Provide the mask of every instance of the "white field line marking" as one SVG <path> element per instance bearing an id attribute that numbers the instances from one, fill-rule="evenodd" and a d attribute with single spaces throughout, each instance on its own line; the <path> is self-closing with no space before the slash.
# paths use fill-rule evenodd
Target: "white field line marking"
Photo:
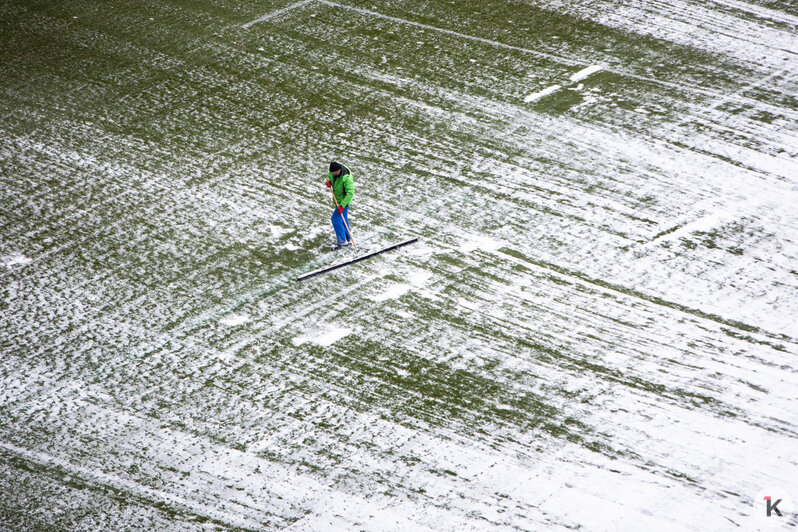
<path id="1" fill-rule="evenodd" d="M 756 88 L 765 84 L 772 79 L 792 72 L 793 68 L 787 68 L 773 73 L 761 79 L 743 87 L 736 91 L 728 95 L 720 97 L 717 101 L 676 123 L 668 129 L 672 132 L 677 134 L 676 129 L 685 124 L 705 116 L 709 112 L 752 89 Z M 707 146 L 700 141 L 693 144 L 694 149 L 702 149 L 711 154 L 721 155 L 733 161 L 737 161 L 749 168 L 743 161 L 738 161 L 739 153 L 739 146 L 732 144 L 722 144 L 718 143 L 712 146 Z M 771 172 L 751 168 L 767 176 L 774 176 Z M 787 75 L 786 79 L 792 79 L 796 74 Z"/>
<path id="2" fill-rule="evenodd" d="M 602 66 L 598 65 L 592 65 L 574 74 L 570 78 L 571 83 L 575 83 L 585 79 L 594 73 L 602 70 Z"/>
<path id="3" fill-rule="evenodd" d="M 539 92 L 527 95 L 524 99 L 524 102 L 528 103 L 534 101 L 558 91 L 562 87 L 559 85 L 553 85 Z"/>
<path id="4" fill-rule="evenodd" d="M 734 92 L 720 98 L 714 103 L 701 110 L 701 114 L 716 108 L 730 100 L 742 95 L 750 90 L 763 85 L 772 79 L 791 72 L 795 69 L 791 67 L 777 71 Z M 794 76 L 788 76 L 787 79 L 794 77 Z"/>
<path id="5" fill-rule="evenodd" d="M 241 517 L 180 496 L 142 485 L 135 482 L 93 469 L 74 464 L 66 460 L 38 451 L 33 451 L 4 442 L 0 442 L 0 449 L 29 461 L 45 467 L 56 467 L 67 471 L 72 474 L 93 482 L 114 487 L 143 498 L 164 502 L 168 504 L 181 506 L 200 516 L 208 516 L 232 526 L 258 529 L 262 523 Z"/>
<path id="6" fill-rule="evenodd" d="M 585 66 L 585 61 L 572 59 L 531 49 L 507 44 L 496 41 L 412 21 L 382 14 L 378 12 L 336 3 L 329 0 L 314 0 L 320 3 L 330 6 L 353 11 L 362 14 L 424 29 L 435 31 L 460 38 L 490 45 L 496 47 L 520 52 L 545 58 L 561 64 L 572 66 Z M 725 97 L 722 93 L 694 85 L 677 83 L 635 74 L 622 70 L 612 68 L 606 65 L 594 65 L 607 72 L 632 79 L 657 84 L 679 90 L 684 90 L 715 97 Z M 751 100 L 751 104 L 780 108 L 755 100 Z"/>
<path id="7" fill-rule="evenodd" d="M 713 103 L 699 110 L 667 128 L 672 133 L 678 135 L 677 129 L 689 122 L 696 121 L 710 112 L 728 101 L 768 82 L 772 79 L 789 73 L 793 70 L 787 67 L 739 89 L 733 93 L 720 98 Z M 723 156 L 732 161 L 736 161 L 739 154 L 734 145 L 719 144 L 708 146 L 700 141 L 692 144 L 692 149 L 700 149 L 711 155 L 712 154 Z M 695 230 L 695 225 L 709 216 L 700 212 L 696 214 L 697 218 L 687 223 L 682 224 L 677 230 L 665 235 L 670 241 L 676 235 Z M 642 244 L 634 244 L 634 248 L 647 249 L 659 243 L 663 237 L 658 236 Z M 752 169 L 768 177 L 773 174 L 759 169 Z M 794 75 L 788 75 L 786 79 L 793 79 Z M 672 225 L 678 225 L 678 221 L 674 220 Z"/>
<path id="8" fill-rule="evenodd" d="M 667 131 L 676 133 L 676 128 L 688 122 L 704 115 L 708 112 L 733 99 L 740 96 L 750 90 L 765 84 L 772 79 L 790 73 L 793 68 L 786 68 L 779 71 L 772 73 L 761 79 L 741 88 L 734 92 L 726 95 L 718 95 L 718 100 L 707 106 L 699 109 L 685 118 L 669 126 Z M 754 103 L 765 107 L 772 107 L 785 114 L 789 112 L 789 108 L 773 106 L 763 102 L 753 100 Z M 502 134 L 501 138 L 508 138 L 516 134 L 524 125 L 522 124 Z M 596 123 L 591 123 L 590 126 L 597 130 L 600 129 L 605 130 L 608 135 L 617 135 L 617 132 L 606 128 Z M 672 143 L 664 139 L 660 139 L 651 135 L 650 137 L 653 141 L 667 148 Z M 758 169 L 751 169 L 758 173 L 769 177 L 771 174 Z M 728 151 L 721 154 L 726 156 L 733 160 L 735 155 Z M 797 74 L 785 76 L 785 81 L 794 78 Z"/>
<path id="9" fill-rule="evenodd" d="M 317 0 L 302 0 L 286 7 L 264 15 L 257 19 L 250 22 L 246 23 L 241 26 L 243 28 L 248 28 L 255 24 L 265 21 L 278 16 L 295 9 L 316 1 Z"/>
<path id="10" fill-rule="evenodd" d="M 530 49 L 507 44 L 496 41 L 454 31 L 383 14 L 373 11 L 341 4 L 327 0 L 314 0 L 323 4 L 353 11 L 363 14 L 395 22 L 400 24 L 409 25 L 450 35 L 460 38 L 482 43 L 501 48 L 539 56 L 560 63 L 564 63 L 573 66 L 580 66 L 585 63 L 578 61 Z"/>

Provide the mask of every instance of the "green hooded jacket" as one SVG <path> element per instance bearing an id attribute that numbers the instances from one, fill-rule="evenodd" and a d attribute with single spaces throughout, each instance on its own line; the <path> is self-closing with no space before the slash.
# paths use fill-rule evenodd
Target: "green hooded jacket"
<path id="1" fill-rule="evenodd" d="M 336 178 L 329 171 L 327 178 L 332 182 L 332 189 L 338 202 L 341 207 L 345 207 L 351 204 L 355 190 L 354 183 L 351 173 L 348 167 L 342 165 L 343 170 L 340 176 Z"/>

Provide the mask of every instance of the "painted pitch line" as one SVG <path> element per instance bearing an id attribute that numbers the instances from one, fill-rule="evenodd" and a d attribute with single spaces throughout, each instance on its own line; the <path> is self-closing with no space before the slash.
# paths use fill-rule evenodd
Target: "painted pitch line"
<path id="1" fill-rule="evenodd" d="M 576 83 L 582 81 L 591 75 L 604 69 L 599 65 L 591 65 L 570 76 L 570 83 Z M 529 103 L 554 93 L 563 88 L 558 83 L 541 91 L 527 95 L 524 99 L 524 103 Z"/>
<path id="2" fill-rule="evenodd" d="M 793 72 L 793 68 L 788 68 L 775 72 L 732 93 L 721 98 L 716 102 L 705 108 L 704 112 L 714 109 L 730 100 L 743 95 L 746 92 L 750 90 L 761 86 L 775 78 Z M 789 79 L 795 76 L 793 75 L 786 78 Z"/>
<path id="3" fill-rule="evenodd" d="M 408 25 L 445 34 L 472 41 L 490 45 L 499 48 L 515 51 L 548 59 L 555 62 L 572 66 L 585 66 L 592 68 L 582 60 L 577 60 L 528 48 L 506 44 L 501 42 L 466 34 L 459 32 L 383 14 L 378 12 L 337 3 L 329 0 L 311 0 L 330 6 L 348 10 L 401 24 Z M 677 83 L 635 74 L 622 70 L 612 68 L 606 65 L 593 65 L 607 72 L 632 79 L 652 83 L 679 90 L 685 90 L 709 96 L 723 98 L 724 94 L 694 85 Z M 760 102 L 752 99 L 752 103 L 767 105 L 766 102 Z"/>
<path id="4" fill-rule="evenodd" d="M 516 51 L 541 57 L 560 63 L 564 63 L 573 66 L 580 66 L 584 64 L 583 62 L 527 48 L 511 45 L 488 39 L 462 33 L 426 24 L 387 15 L 378 12 L 337 3 L 327 0 L 314 0 L 320 3 L 330 6 L 349 10 L 401 24 L 408 25 L 438 32 L 504 49 Z"/>
<path id="5" fill-rule="evenodd" d="M 246 29 L 250 27 L 255 24 L 271 19 L 298 8 L 316 1 L 317 0 L 302 0 L 286 7 L 269 13 L 264 15 L 259 18 L 247 23 L 243 24 L 241 27 Z"/>
<path id="6" fill-rule="evenodd" d="M 725 96 L 721 97 L 711 104 L 701 109 L 695 114 L 691 115 L 676 123 L 669 128 L 671 132 L 677 133 L 676 129 L 690 122 L 706 116 L 711 111 L 731 100 L 740 97 L 748 91 L 761 86 L 773 79 L 788 74 L 793 71 L 790 67 L 773 73 L 757 81 L 751 83 Z M 688 144 L 688 148 L 697 149 L 705 149 L 710 154 L 714 153 L 721 156 L 725 157 L 731 161 L 735 161 L 738 154 L 736 145 L 718 144 L 711 147 L 702 148 L 702 143 L 698 143 Z M 758 173 L 768 176 L 773 174 L 757 168 L 750 168 L 752 170 Z M 791 79 L 796 76 L 794 74 L 787 75 L 785 79 Z M 745 168 L 749 168 L 746 164 Z"/>
<path id="7" fill-rule="evenodd" d="M 602 70 L 604 68 L 599 65 L 592 65 L 570 76 L 570 82 L 575 83 L 581 81 L 585 79 L 591 75 Z"/>
<path id="8" fill-rule="evenodd" d="M 785 80 L 789 80 L 795 77 L 795 74 L 789 75 L 793 69 L 787 68 L 770 74 L 741 88 L 734 92 L 720 97 L 714 102 L 706 106 L 696 110 L 696 111 L 680 121 L 675 123 L 672 127 L 677 127 L 706 114 L 708 112 L 713 110 L 727 102 L 735 98 L 740 97 L 745 93 L 752 89 L 757 88 L 765 84 L 775 78 L 786 75 Z M 785 115 L 788 110 L 786 107 L 780 109 Z"/>
<path id="9" fill-rule="evenodd" d="M 566 57 L 508 44 L 451 30 L 387 15 L 371 10 L 341 4 L 328 0 L 303 0 L 280 10 L 268 14 L 241 27 L 247 28 L 254 24 L 274 17 L 310 3 L 315 2 L 398 23 L 438 32 L 504 49 L 511 50 L 544 58 L 555 62 L 572 66 L 585 66 L 585 61 L 571 59 Z M 636 74 L 604 65 L 589 65 L 574 76 L 584 73 L 588 75 L 601 70 L 632 79 L 652 83 L 679 90 L 685 90 L 719 98 L 739 98 L 753 104 L 773 108 L 781 109 L 767 103 L 742 97 L 742 91 L 727 95 L 695 85 L 675 83 Z"/>
<path id="10" fill-rule="evenodd" d="M 556 84 L 538 92 L 528 95 L 524 98 L 524 102 L 529 103 L 537 100 L 546 96 L 554 93 L 558 91 L 562 86 Z"/>

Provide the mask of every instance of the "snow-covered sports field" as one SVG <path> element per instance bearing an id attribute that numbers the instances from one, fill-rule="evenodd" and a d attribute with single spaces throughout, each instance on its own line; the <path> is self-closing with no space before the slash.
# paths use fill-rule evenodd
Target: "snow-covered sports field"
<path id="1" fill-rule="evenodd" d="M 0 3 L 0 531 L 237 530 L 587 530 L 746 530 L 798 527 L 798 8 L 793 0 L 422 0 L 90 1 L 5 0 Z M 331 159 L 351 167 L 357 188 L 350 216 L 355 241 L 369 250 L 419 236 L 413 244 L 299 283 L 296 277 L 356 253 L 351 249 L 332 253 L 331 200 L 323 179 Z"/>

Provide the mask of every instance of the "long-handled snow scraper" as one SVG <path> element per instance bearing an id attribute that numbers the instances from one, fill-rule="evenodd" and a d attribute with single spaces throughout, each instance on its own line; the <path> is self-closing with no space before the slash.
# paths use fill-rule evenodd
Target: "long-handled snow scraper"
<path id="1" fill-rule="evenodd" d="M 415 237 L 406 240 L 363 255 L 357 256 L 349 260 L 335 264 L 298 276 L 295 280 L 300 281 L 355 263 L 380 254 L 418 241 L 419 237 Z M 355 249 L 360 253 L 360 249 L 356 245 L 350 229 L 345 218 L 342 217 L 347 233 Z M 333 198 L 336 208 L 340 207 L 334 192 L 331 188 Z"/>
<path id="2" fill-rule="evenodd" d="M 350 260 L 329 266 L 301 275 L 295 279 L 301 281 L 330 271 L 358 262 L 382 253 L 410 244 L 419 240 L 418 236 L 395 244 L 391 245 L 373 252 L 358 256 Z"/>

